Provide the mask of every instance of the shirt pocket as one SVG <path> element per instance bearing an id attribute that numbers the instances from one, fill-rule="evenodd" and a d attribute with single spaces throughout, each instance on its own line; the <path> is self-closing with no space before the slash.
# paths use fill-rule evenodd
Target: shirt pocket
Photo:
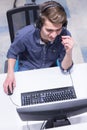
<path id="1" fill-rule="evenodd" d="M 42 49 L 41 48 L 39 49 L 31 49 L 30 51 L 30 55 L 32 58 L 39 59 L 41 57 L 41 53 Z"/>
<path id="2" fill-rule="evenodd" d="M 58 56 L 58 50 L 53 48 L 54 49 L 49 49 L 48 52 L 48 59 L 51 60 L 56 60 Z"/>

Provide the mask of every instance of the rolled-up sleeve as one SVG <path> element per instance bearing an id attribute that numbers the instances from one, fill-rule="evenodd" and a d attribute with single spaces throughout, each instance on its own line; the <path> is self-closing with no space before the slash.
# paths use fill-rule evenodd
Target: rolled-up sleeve
<path id="1" fill-rule="evenodd" d="M 20 35 L 16 37 L 14 41 L 11 45 L 9 49 L 8 50 L 7 54 L 7 58 L 10 58 L 17 59 L 17 57 L 19 54 L 20 53 L 24 51 L 25 49 L 25 44 L 24 46 L 22 39 L 21 41 Z"/>

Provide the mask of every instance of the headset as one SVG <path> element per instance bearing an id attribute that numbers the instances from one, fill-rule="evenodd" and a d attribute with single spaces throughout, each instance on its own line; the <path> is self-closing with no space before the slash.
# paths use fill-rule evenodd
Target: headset
<path id="1" fill-rule="evenodd" d="M 58 7 L 66 14 L 65 10 L 61 4 L 53 1 L 50 1 L 49 5 L 48 3 L 47 6 L 42 7 L 40 10 L 39 17 L 38 15 L 38 20 L 36 22 L 36 27 L 40 29 L 41 29 L 41 28 L 43 25 L 41 16 L 42 16 L 44 12 L 48 10 L 50 8 L 54 7 Z M 67 19 L 63 25 L 63 27 L 67 27 L 67 22 L 68 24 Z M 53 2 L 54 2 L 54 3 L 53 4 Z"/>

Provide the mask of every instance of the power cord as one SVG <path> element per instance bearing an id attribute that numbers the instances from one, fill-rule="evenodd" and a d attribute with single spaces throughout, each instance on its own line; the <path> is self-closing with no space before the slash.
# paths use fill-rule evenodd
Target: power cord
<path id="1" fill-rule="evenodd" d="M 43 130 L 45 127 L 45 125 L 47 121 L 43 121 L 43 122 L 41 126 L 40 130 Z"/>
<path id="2" fill-rule="evenodd" d="M 28 130 L 30 130 L 30 128 L 27 120 L 27 126 Z"/>
<path id="3" fill-rule="evenodd" d="M 47 121 L 46 120 L 44 121 L 43 122 L 39 130 L 43 130 L 45 127 L 45 125 Z M 29 128 L 28 120 L 27 122 L 27 129 L 30 130 L 30 126 Z"/>
<path id="4" fill-rule="evenodd" d="M 13 7 L 14 8 L 16 8 L 16 4 L 17 0 L 14 0 Z"/>
<path id="5" fill-rule="evenodd" d="M 72 84 L 73 87 L 74 85 L 72 77 L 70 69 L 68 72 L 69 72 L 70 77 Z"/>

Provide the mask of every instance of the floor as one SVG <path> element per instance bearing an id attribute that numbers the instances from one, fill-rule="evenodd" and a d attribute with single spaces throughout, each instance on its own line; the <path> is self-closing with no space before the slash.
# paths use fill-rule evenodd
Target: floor
<path id="1" fill-rule="evenodd" d="M 87 6 L 87 0 L 83 0 L 82 2 L 78 0 L 55 0 L 61 3 L 64 7 L 67 13 L 68 19 L 68 31 L 69 29 L 75 42 L 74 48 L 73 51 L 73 60 L 75 64 L 80 63 L 87 62 L 87 35 L 86 37 L 87 31 L 87 9 L 86 4 Z M 6 58 L 6 54 L 9 47 L 11 43 L 10 44 L 10 40 L 8 28 L 6 16 L 6 11 L 9 9 L 13 8 L 13 6 L 14 0 L 2 0 L 4 1 L 0 1 L 0 73 L 3 73 L 4 71 L 4 65 Z M 32 1 L 30 0 L 23 0 L 19 1 L 19 0 L 17 2 L 17 6 L 20 6 L 26 4 L 24 3 L 29 3 Z M 36 3 L 40 3 L 44 1 L 47 1 L 45 0 L 36 0 Z"/>

